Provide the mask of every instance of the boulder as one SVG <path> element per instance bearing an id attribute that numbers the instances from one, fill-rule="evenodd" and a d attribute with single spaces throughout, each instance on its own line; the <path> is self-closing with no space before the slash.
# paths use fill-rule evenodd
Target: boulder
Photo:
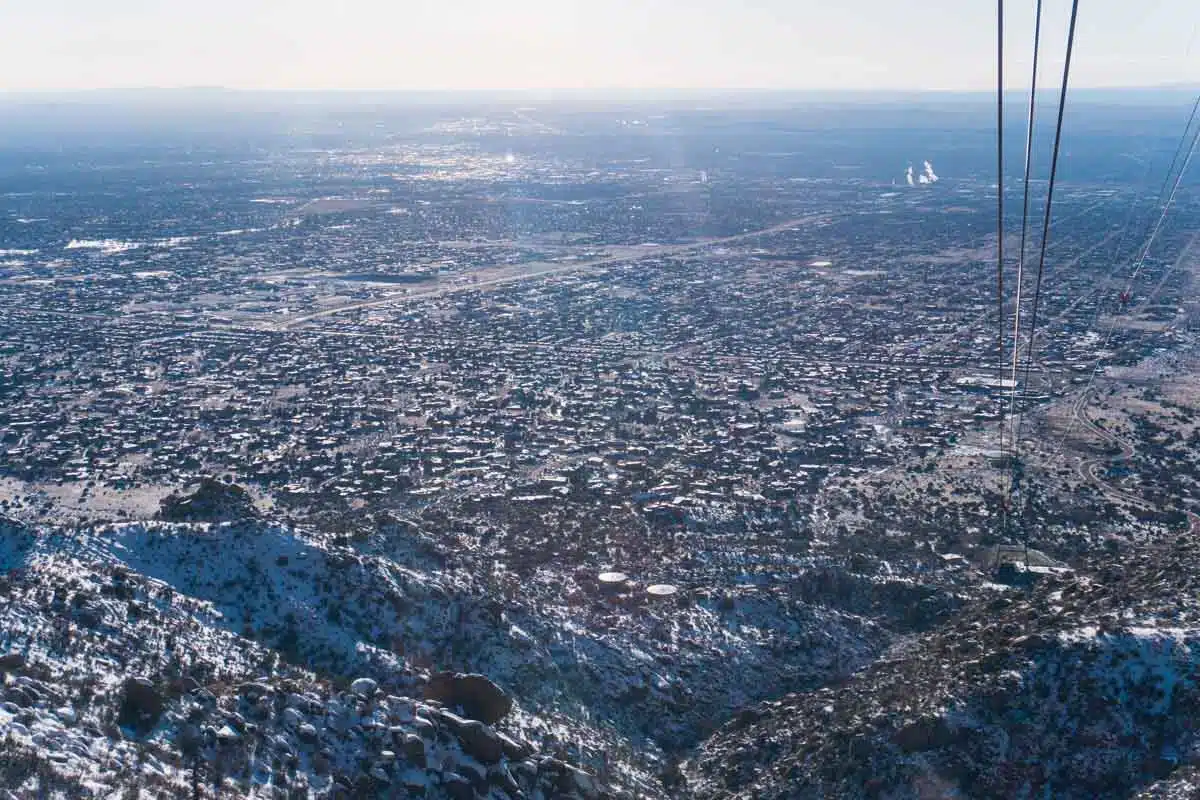
<path id="1" fill-rule="evenodd" d="M 305 722 L 300 724 L 297 730 L 297 737 L 303 742 L 307 744 L 315 744 L 318 740 L 318 734 L 316 729 L 311 723 Z"/>
<path id="2" fill-rule="evenodd" d="M 199 726 L 193 723 L 186 723 L 179 727 L 176 737 L 176 742 L 182 754 L 187 757 L 192 757 L 198 752 L 203 742 L 203 738 Z"/>
<path id="3" fill-rule="evenodd" d="M 15 652 L 11 652 L 0 655 L 0 672 L 8 672 L 20 670 L 25 666 L 26 659 L 23 654 Z"/>
<path id="4" fill-rule="evenodd" d="M 517 780 L 513 776 L 503 765 L 497 764 L 488 768 L 488 777 L 490 784 L 497 787 L 510 796 L 514 797 L 521 793 L 521 787 Z"/>
<path id="5" fill-rule="evenodd" d="M 189 694 L 197 689 L 201 688 L 200 683 L 190 676 L 184 676 L 170 681 L 169 686 L 170 695 L 175 696 Z"/>
<path id="6" fill-rule="evenodd" d="M 464 750 L 483 764 L 493 764 L 499 762 L 504 753 L 502 745 L 497 735 L 491 728 L 476 720 L 468 720 L 455 731 Z"/>
<path id="7" fill-rule="evenodd" d="M 496 732 L 496 736 L 500 743 L 505 755 L 511 760 L 520 760 L 528 757 L 533 754 L 533 747 L 527 743 L 516 739 L 500 732 Z"/>
<path id="8" fill-rule="evenodd" d="M 24 687 L 14 686 L 8 689 L 5 694 L 6 699 L 20 707 L 26 708 L 34 706 L 37 702 L 37 695 Z"/>
<path id="9" fill-rule="evenodd" d="M 467 756 L 466 758 L 458 758 L 452 761 L 454 772 L 468 779 L 474 788 L 481 792 L 486 792 L 488 784 L 487 769 L 482 765 Z"/>
<path id="10" fill-rule="evenodd" d="M 426 743 L 421 737 L 414 734 L 410 733 L 404 735 L 402 739 L 396 743 L 401 747 L 401 751 L 408 762 L 423 769 L 427 767 L 427 760 Z"/>
<path id="11" fill-rule="evenodd" d="M 401 781 L 407 793 L 406 797 L 424 797 L 429 786 L 427 774 L 423 770 L 409 769 L 401 772 Z"/>
<path id="12" fill-rule="evenodd" d="M 119 724 L 144 731 L 154 727 L 164 710 L 164 700 L 162 695 L 149 679 L 142 677 L 130 677 L 124 683 L 118 717 Z"/>
<path id="13" fill-rule="evenodd" d="M 572 794 L 587 800 L 595 800 L 600 797 L 600 786 L 595 777 L 558 759 L 550 758 L 542 762 L 541 770 L 557 776 L 556 791 L 563 795 Z"/>
<path id="14" fill-rule="evenodd" d="M 536 783 L 538 774 L 538 769 L 536 765 L 527 760 L 523 760 L 515 762 L 511 762 L 507 765 L 511 775 L 523 786 L 527 788 L 531 787 Z"/>
<path id="15" fill-rule="evenodd" d="M 457 707 L 468 717 L 490 725 L 499 722 L 511 711 L 513 703 L 511 696 L 485 676 L 478 674 L 451 673 L 443 672 L 432 676 L 425 688 L 426 699 L 439 701 L 450 707 Z"/>
<path id="16" fill-rule="evenodd" d="M 293 692 L 287 695 L 286 706 L 287 707 L 296 709 L 305 714 L 323 714 L 325 710 L 324 704 L 319 700 L 315 698 Z"/>
<path id="17" fill-rule="evenodd" d="M 42 682 L 27 676 L 18 676 L 14 682 L 17 685 L 22 687 L 27 691 L 32 693 L 36 701 L 40 702 L 44 700 L 54 704 L 62 704 L 66 699 L 58 692 Z"/>
<path id="18" fill-rule="evenodd" d="M 437 732 L 437 726 L 431 721 L 422 717 L 416 717 L 412 723 L 412 727 L 420 738 L 431 741 L 436 738 Z"/>
<path id="19" fill-rule="evenodd" d="M 370 678 L 363 677 L 355 680 L 351 683 L 350 690 L 352 693 L 369 698 L 374 695 L 378 685 L 376 681 Z"/>
<path id="20" fill-rule="evenodd" d="M 238 688 L 238 693 L 252 701 L 264 696 L 269 696 L 273 694 L 273 690 L 269 685 L 259 682 L 244 682 Z"/>
<path id="21" fill-rule="evenodd" d="M 920 718 L 896 731 L 892 738 L 892 742 L 907 752 L 920 752 L 937 749 L 948 746 L 954 742 L 956 737 L 954 733 L 944 719 L 939 716 L 928 715 Z"/>
<path id="22" fill-rule="evenodd" d="M 473 785 L 469 779 L 456 773 L 452 772 L 444 775 L 442 788 L 444 789 L 447 796 L 453 800 L 474 800 L 476 795 Z"/>
<path id="23" fill-rule="evenodd" d="M 1027 652 L 1039 652 L 1053 649 L 1056 645 L 1055 640 L 1049 636 L 1037 633 L 1015 637 L 1010 643 L 1011 649 L 1023 650 Z"/>
<path id="24" fill-rule="evenodd" d="M 98 604 L 91 600 L 85 599 L 80 604 L 75 606 L 72 612 L 73 619 L 80 625 L 89 628 L 95 628 L 100 626 L 105 620 L 105 610 L 103 606 Z"/>

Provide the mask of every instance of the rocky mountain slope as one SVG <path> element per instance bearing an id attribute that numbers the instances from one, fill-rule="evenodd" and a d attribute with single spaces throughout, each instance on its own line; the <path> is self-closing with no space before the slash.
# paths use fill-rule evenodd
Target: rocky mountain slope
<path id="1" fill-rule="evenodd" d="M 357 544 L 262 519 L 198 523 L 151 521 L 64 528 L 7 521 L 0 539 L 0 653 L 5 672 L 0 719 L 4 781 L 20 797 L 53 785 L 86 797 L 136 785 L 156 796 L 215 792 L 299 791 L 313 796 L 413 792 L 435 797 L 665 796 L 671 792 L 676 754 L 712 731 L 734 708 L 773 695 L 779 686 L 812 687 L 859 667 L 887 646 L 888 633 L 859 612 L 874 588 L 840 589 L 844 603 L 810 604 L 796 586 L 761 584 L 729 589 L 683 585 L 675 595 L 655 599 L 634 581 L 614 592 L 600 586 L 593 572 L 549 573 L 522 583 L 446 563 L 434 544 L 397 560 Z M 476 692 L 504 697 L 504 713 L 483 710 Z"/>
<path id="2" fill-rule="evenodd" d="M 1028 589 L 985 584 L 991 592 L 967 606 L 951 624 L 903 644 L 843 684 L 807 694 L 794 694 L 744 710 L 704 745 L 685 767 L 688 792 L 697 797 L 882 797 L 1195 797 L 1200 790 L 1194 754 L 1200 699 L 1200 577 L 1195 572 L 1200 543 L 1182 536 L 1172 544 L 1156 544 L 1091 559 L 1076 575 L 1047 576 Z"/>
<path id="3" fill-rule="evenodd" d="M 483 797 L 1187 797 L 1200 787 L 1193 756 L 1200 629 L 1200 580 L 1193 572 L 1200 546 L 1187 537 L 1128 544 L 1026 585 L 1002 585 L 957 557 L 905 577 L 886 563 L 864 556 L 847 563 L 813 555 L 788 574 L 750 574 L 718 585 L 681 575 L 675 593 L 655 596 L 636 579 L 604 584 L 595 569 L 535 570 L 521 578 L 456 555 L 429 532 L 381 527 L 363 537 L 332 536 L 272 520 L 246 518 L 220 522 L 144 521 L 68 528 L 0 520 L 0 784 L 16 798 L 57 790 L 63 796 L 107 796 L 136 789 L 144 796 Z"/>
<path id="4" fill-rule="evenodd" d="M 277 529 L 229 526 L 125 525 L 84 532 L 33 530 L 8 522 L 0 546 L 0 671 L 4 672 L 0 710 L 0 785 L 13 796 L 103 796 L 134 788 L 148 796 L 395 796 L 399 793 L 433 797 L 618 796 L 657 784 L 635 771 L 580 769 L 584 741 L 597 753 L 605 750 L 603 739 L 514 707 L 512 695 L 484 676 L 417 668 L 369 642 L 404 628 L 393 613 L 401 590 L 408 602 L 427 591 L 439 597 L 402 616 L 415 641 L 436 641 L 449 601 L 447 584 L 416 574 L 400 585 L 347 554 L 328 550 Z M 343 588 L 328 592 L 349 610 L 342 616 L 318 599 L 331 579 Z M 253 555 L 272 556 L 268 566 L 252 566 Z"/>

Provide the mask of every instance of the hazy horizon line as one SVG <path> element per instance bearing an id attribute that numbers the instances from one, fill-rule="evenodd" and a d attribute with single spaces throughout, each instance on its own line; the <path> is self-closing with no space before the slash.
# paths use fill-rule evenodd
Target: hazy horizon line
<path id="1" fill-rule="evenodd" d="M 411 94 L 415 95 L 498 94 L 702 94 L 880 95 L 938 95 L 995 96 L 995 88 L 966 89 L 962 88 L 920 87 L 905 88 L 835 87 L 830 88 L 808 87 L 715 86 L 711 87 L 693 86 L 632 87 L 619 85 L 591 87 L 458 87 L 454 88 L 422 87 L 380 88 L 348 87 L 325 88 L 313 87 L 235 87 L 203 84 L 179 86 L 120 86 L 73 88 L 0 89 L 0 96 L 20 96 L 164 93 L 261 94 L 296 95 L 309 94 Z M 1128 93 L 1141 92 L 1200 92 L 1200 82 L 1184 82 L 1137 85 L 1093 85 L 1071 86 L 1069 91 Z M 1027 94 L 1027 90 L 1018 86 L 1005 88 L 1005 94 Z M 1038 93 L 1058 93 L 1058 86 L 1043 86 Z"/>

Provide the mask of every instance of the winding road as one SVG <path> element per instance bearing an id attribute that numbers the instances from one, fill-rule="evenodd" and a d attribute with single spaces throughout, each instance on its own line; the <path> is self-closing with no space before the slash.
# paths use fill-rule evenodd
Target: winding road
<path id="1" fill-rule="evenodd" d="M 1096 475 L 1095 467 L 1111 459 L 1109 457 L 1083 459 L 1076 468 L 1080 478 L 1096 487 L 1109 501 L 1118 501 L 1153 512 L 1159 510 L 1139 497 L 1116 487 Z M 1101 439 L 1111 442 L 1121 449 L 1121 460 L 1128 460 L 1134 453 L 1134 447 L 1123 439 L 1099 426 L 1086 415 L 1087 396 L 1094 390 L 1089 389 L 1073 407 L 1074 418 L 1085 428 Z"/>

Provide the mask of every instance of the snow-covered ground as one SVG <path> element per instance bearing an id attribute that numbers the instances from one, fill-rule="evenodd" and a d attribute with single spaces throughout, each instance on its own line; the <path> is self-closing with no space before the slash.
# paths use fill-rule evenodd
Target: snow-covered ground
<path id="1" fill-rule="evenodd" d="M 520 787 L 596 778 L 643 797 L 662 793 L 657 774 L 671 763 L 662 746 L 685 746 L 705 735 L 733 710 L 781 685 L 812 686 L 861 666 L 885 645 L 885 632 L 853 614 L 798 602 L 781 590 L 751 586 L 721 593 L 698 591 L 670 597 L 602 594 L 588 577 L 550 572 L 516 587 L 414 558 L 403 564 L 273 522 L 177 523 L 150 521 L 67 529 L 9 524 L 0 540 L 5 602 L 0 608 L 0 654 L 11 660 L 0 717 L 0 739 L 8 736 L 18 758 L 9 779 L 28 789 L 55 780 L 93 794 L 137 780 L 148 790 L 172 797 L 196 781 L 224 780 L 243 793 L 287 785 L 319 795 L 333 791 L 336 779 L 443 788 L 448 775 L 474 774 L 459 758 L 479 737 L 500 731 L 527 745 L 508 771 Z M 483 735 L 422 700 L 431 674 L 446 669 L 482 673 L 516 698 L 516 709 Z M 145 731 L 120 724 L 131 678 L 142 678 L 163 698 L 164 710 Z M 419 778 L 402 751 L 422 736 L 429 765 Z M 354 679 L 374 680 L 379 693 L 365 699 L 346 695 Z M 459 738 L 429 735 L 418 718 Z M 487 786 L 503 792 L 508 779 L 493 774 Z M 487 775 L 498 762 L 477 765 Z M 246 693 L 247 682 L 267 687 Z"/>
<path id="2" fill-rule="evenodd" d="M 755 797 L 832 796 L 843 797 L 1193 797 L 1199 760 L 1195 720 L 1200 708 L 1200 581 L 1194 569 L 1200 544 L 1180 536 L 1173 544 L 1093 557 L 1078 574 L 1045 575 L 1033 588 L 999 587 L 964 607 L 951 622 L 876 661 L 845 684 L 764 703 L 731 721 L 701 747 L 685 768 L 690 792 L 699 797 Z"/>
<path id="3" fill-rule="evenodd" d="M 517 709 L 496 727 L 462 718 L 435 702 L 419 699 L 430 671 L 399 655 L 401 639 L 417 643 L 410 650 L 423 654 L 455 631 L 453 582 L 323 548 L 290 530 L 272 527 L 149 524 L 110 525 L 91 531 L 28 530 L 11 524 L 3 534 L 0 618 L 0 666 L 4 671 L 0 726 L 5 756 L 0 762 L 0 785 L 22 797 L 60 790 L 65 796 L 103 796 L 136 786 L 155 796 L 174 797 L 217 784 L 238 795 L 270 796 L 281 787 L 318 797 L 342 791 L 418 791 L 434 796 L 519 795 L 598 794 L 597 779 L 527 742 L 524 731 L 544 745 L 557 730 L 561 741 L 586 742 L 586 727 Z M 129 681 L 143 678 L 155 714 L 131 713 Z M 627 785 L 652 784 L 637 769 L 614 769 L 604 778 Z"/>

